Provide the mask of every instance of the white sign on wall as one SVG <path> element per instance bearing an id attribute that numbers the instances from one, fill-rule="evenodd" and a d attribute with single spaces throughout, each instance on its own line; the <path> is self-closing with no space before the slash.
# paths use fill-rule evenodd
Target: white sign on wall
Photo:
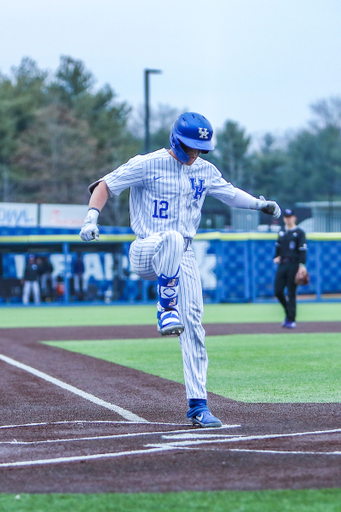
<path id="1" fill-rule="evenodd" d="M 51 204 L 40 204 L 40 227 L 53 227 L 76 228 L 81 228 L 88 211 L 88 205 L 73 205 Z"/>
<path id="2" fill-rule="evenodd" d="M 38 205 L 31 203 L 5 203 L 0 203 L 0 226 L 7 227 L 36 227 L 38 224 Z"/>

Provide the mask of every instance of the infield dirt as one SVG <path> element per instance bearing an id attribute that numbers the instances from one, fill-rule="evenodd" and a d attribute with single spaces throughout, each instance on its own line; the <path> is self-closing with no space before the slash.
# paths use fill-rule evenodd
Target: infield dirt
<path id="1" fill-rule="evenodd" d="M 122 366 L 38 343 L 42 341 L 158 337 L 154 326 L 105 327 L 89 327 L 1 329 L 0 353 L 132 413 L 147 421 L 129 422 L 116 412 L 100 406 L 10 364 L 0 360 L 1 404 L 0 446 L 1 453 L 0 474 L 0 493 L 90 493 L 113 492 L 156 492 L 194 490 L 248 490 L 341 487 L 341 404 L 251 404 L 235 401 L 210 393 L 209 404 L 214 414 L 221 418 L 225 426 L 221 429 L 196 429 L 190 426 L 186 418 L 187 402 L 183 385 Z M 268 324 L 205 324 L 207 335 L 246 333 L 284 333 L 279 325 Z M 341 332 L 341 322 L 319 323 L 300 324 L 295 332 Z"/>

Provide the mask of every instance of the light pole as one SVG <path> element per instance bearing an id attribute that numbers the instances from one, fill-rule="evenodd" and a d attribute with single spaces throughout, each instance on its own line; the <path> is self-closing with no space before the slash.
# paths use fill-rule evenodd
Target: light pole
<path id="1" fill-rule="evenodd" d="M 161 70 L 153 69 L 145 69 L 144 72 L 145 99 L 145 153 L 148 153 L 150 150 L 150 143 L 149 120 L 150 115 L 149 111 L 149 75 L 153 73 L 154 74 L 159 74 L 163 72 Z"/>

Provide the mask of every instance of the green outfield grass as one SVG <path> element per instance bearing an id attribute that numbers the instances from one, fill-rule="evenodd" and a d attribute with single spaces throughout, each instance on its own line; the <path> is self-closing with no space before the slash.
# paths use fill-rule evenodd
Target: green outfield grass
<path id="1" fill-rule="evenodd" d="M 0 307 L 0 326 L 4 328 L 17 327 L 42 327 L 92 325 L 152 325 L 156 323 L 156 309 L 155 305 L 125 306 L 87 306 L 57 306 L 37 307 L 33 306 L 23 307 Z M 204 323 L 225 323 L 279 322 L 283 322 L 283 312 L 281 306 L 276 303 L 252 303 L 248 304 L 206 304 L 204 311 Z M 299 303 L 297 321 L 341 321 L 341 302 L 333 302 L 329 303 Z"/>
<path id="2" fill-rule="evenodd" d="M 31 495 L 27 494 L 15 495 L 0 495 L 0 512 L 58 512 L 62 511 L 67 512 L 208 512 L 341 512 L 341 489 L 324 489 L 322 490 L 302 490 L 290 491 L 286 490 L 245 492 L 226 491 L 210 492 L 188 492 L 155 494 L 111 494 L 91 495 L 73 494 Z"/>
<path id="3" fill-rule="evenodd" d="M 340 333 L 316 334 L 298 334 L 290 333 L 273 335 L 267 334 L 215 336 L 206 338 L 206 344 L 210 360 L 207 387 L 209 391 L 237 400 L 248 402 L 341 402 L 340 380 L 341 370 L 341 337 Z M 178 340 L 173 338 L 156 339 L 74 341 L 48 342 L 47 344 L 113 362 L 178 382 L 183 383 L 182 359 Z"/>

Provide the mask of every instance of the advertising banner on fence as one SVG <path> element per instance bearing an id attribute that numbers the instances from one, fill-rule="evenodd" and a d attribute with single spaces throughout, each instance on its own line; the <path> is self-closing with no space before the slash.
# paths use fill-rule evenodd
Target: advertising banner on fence
<path id="1" fill-rule="evenodd" d="M 54 204 L 40 204 L 40 226 L 43 227 L 78 228 L 82 227 L 85 218 L 88 210 L 88 205 L 76 205 Z"/>
<path id="2" fill-rule="evenodd" d="M 5 227 L 34 227 L 38 226 L 38 205 L 33 203 L 8 203 L 4 202 L 0 204 L 0 226 Z"/>

